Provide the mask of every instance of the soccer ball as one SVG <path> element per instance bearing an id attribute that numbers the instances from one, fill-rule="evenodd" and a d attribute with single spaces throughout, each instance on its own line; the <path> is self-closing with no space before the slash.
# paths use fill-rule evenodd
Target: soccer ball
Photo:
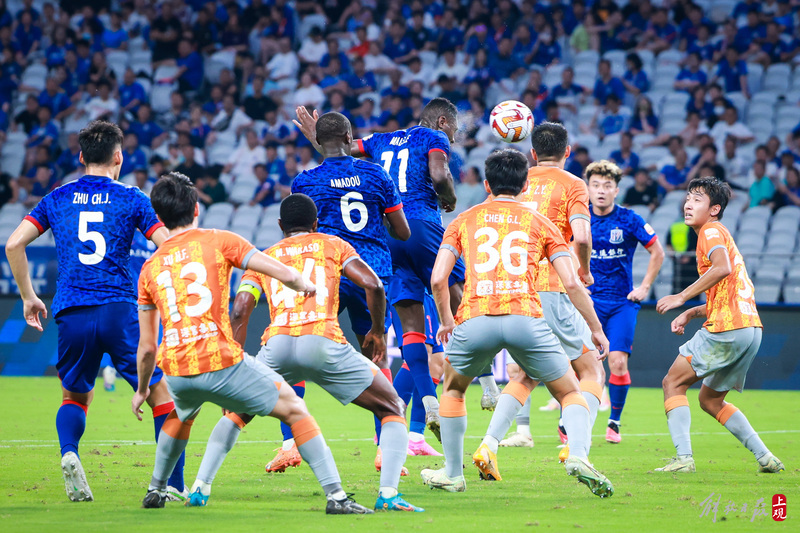
<path id="1" fill-rule="evenodd" d="M 492 110 L 490 117 L 490 124 L 494 135 L 501 140 L 507 143 L 513 143 L 521 141 L 528 137 L 533 129 L 534 123 L 532 112 L 527 106 L 520 102 L 512 100 L 508 100 L 500 103 Z"/>

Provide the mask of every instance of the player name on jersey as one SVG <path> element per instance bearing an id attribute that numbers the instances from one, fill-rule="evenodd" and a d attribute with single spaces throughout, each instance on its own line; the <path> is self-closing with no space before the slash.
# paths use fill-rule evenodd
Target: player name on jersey
<path id="1" fill-rule="evenodd" d="M 404 137 L 395 137 L 390 140 L 389 144 L 395 146 L 401 146 L 407 143 L 410 137 L 411 136 L 406 136 Z"/>
<path id="2" fill-rule="evenodd" d="M 90 199 L 92 205 L 101 205 L 110 203 L 109 194 L 107 193 L 95 193 L 90 195 L 89 193 L 73 192 L 73 199 L 72 203 L 85 205 L 90 203 Z"/>
<path id="3" fill-rule="evenodd" d="M 330 186 L 336 188 L 347 188 L 356 187 L 361 185 L 361 181 L 360 176 L 356 175 L 351 177 L 343 178 L 335 178 L 330 180 Z"/>
<path id="4" fill-rule="evenodd" d="M 289 246 L 277 248 L 275 251 L 275 257 L 291 256 L 299 255 L 305 253 L 317 252 L 320 250 L 320 246 L 318 242 L 312 242 L 314 243 L 307 244 L 303 246 Z"/>
<path id="5" fill-rule="evenodd" d="M 488 223 L 507 224 L 514 224 L 519 225 L 519 217 L 514 214 L 510 214 L 506 215 L 501 213 L 499 214 L 489 214 L 487 213 L 484 217 L 484 222 Z"/>

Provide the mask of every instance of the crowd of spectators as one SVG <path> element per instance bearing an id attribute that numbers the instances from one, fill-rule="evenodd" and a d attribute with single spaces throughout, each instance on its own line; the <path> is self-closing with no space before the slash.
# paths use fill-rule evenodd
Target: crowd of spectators
<path id="1" fill-rule="evenodd" d="M 621 202 L 655 209 L 664 194 L 685 188 L 691 177 L 711 173 L 729 182 L 738 194 L 748 194 L 748 205 L 800 205 L 800 127 L 785 134 L 751 127 L 759 117 L 744 114 L 757 108 L 754 75 L 769 74 L 775 65 L 791 66 L 800 56 L 798 0 L 742 0 L 721 16 L 712 16 L 708 0 L 699 5 L 689 0 L 592 1 L 476 0 L 349 1 L 273 0 L 70 1 L 0 0 L 0 144 L 3 150 L 0 202 L 20 202 L 30 207 L 52 188 L 81 175 L 76 132 L 90 120 L 102 118 L 118 122 L 125 133 L 122 180 L 147 192 L 162 171 L 176 169 L 193 179 L 206 206 L 219 202 L 267 206 L 288 194 L 295 175 L 320 163 L 319 156 L 291 122 L 296 106 L 341 112 L 351 119 L 356 137 L 415 125 L 427 100 L 444 95 L 459 107 L 461 125 L 451 163 L 463 208 L 483 200 L 482 159 L 499 145 L 487 122 L 491 107 L 505 99 L 521 100 L 534 111 L 535 121 L 562 121 L 572 133 L 573 153 L 567 168 L 579 176 L 592 159 L 611 157 L 630 178 Z M 773 102 L 800 109 L 788 81 Z"/>

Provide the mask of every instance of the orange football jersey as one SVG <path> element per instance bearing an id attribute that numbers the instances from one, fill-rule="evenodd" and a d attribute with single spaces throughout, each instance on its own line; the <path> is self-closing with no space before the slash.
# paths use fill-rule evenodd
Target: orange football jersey
<path id="1" fill-rule="evenodd" d="M 500 198 L 482 203 L 460 214 L 446 229 L 441 247 L 464 259 L 466 270 L 464 293 L 455 319 L 457 324 L 474 317 L 486 315 L 504 315 L 511 314 L 536 317 L 542 317 L 541 302 L 533 285 L 542 260 L 548 261 L 563 255 L 569 258 L 569 251 L 558 229 L 548 220 L 526 205 L 510 199 Z"/>
<path id="2" fill-rule="evenodd" d="M 762 327 L 754 298 L 754 287 L 747 273 L 743 259 L 729 231 L 721 222 L 715 221 L 704 225 L 698 233 L 698 241 L 696 251 L 699 276 L 702 276 L 712 265 L 710 256 L 714 250 L 721 247 L 727 251 L 732 269 L 729 275 L 707 291 L 707 319 L 703 326 L 710 332 L 721 332 L 750 327 Z"/>
<path id="3" fill-rule="evenodd" d="M 338 322 L 339 294 L 339 285 L 344 268 L 349 261 L 360 257 L 349 243 L 335 236 L 319 233 L 305 233 L 286 238 L 264 251 L 267 255 L 302 272 L 304 277 L 316 286 L 316 293 L 313 297 L 302 296 L 275 279 L 252 271 L 246 272 L 242 279 L 242 285 L 250 285 L 265 293 L 269 304 L 271 321 L 261 338 L 263 345 L 273 336 L 282 334 L 291 336 L 314 335 L 323 336 L 342 344 L 347 342 Z"/>
<path id="4" fill-rule="evenodd" d="M 523 202 L 527 203 L 552 222 L 560 232 L 564 240 L 568 245 L 572 238 L 572 231 L 570 223 L 578 217 L 590 221 L 588 189 L 584 181 L 575 175 L 558 168 L 542 166 L 530 167 L 528 172 L 529 188 L 523 195 Z M 535 286 L 537 292 L 543 291 L 564 292 L 563 285 L 554 269 L 550 265 L 546 260 L 541 263 Z"/>
<path id="5" fill-rule="evenodd" d="M 242 361 L 243 349 L 233 338 L 229 315 L 229 282 L 232 267 L 244 268 L 249 260 L 257 251 L 246 239 L 228 231 L 193 229 L 169 237 L 144 265 L 139 280 L 139 309 L 158 309 L 165 334 L 158 350 L 158 365 L 165 374 L 173 376 L 190 376 L 223 369 Z"/>

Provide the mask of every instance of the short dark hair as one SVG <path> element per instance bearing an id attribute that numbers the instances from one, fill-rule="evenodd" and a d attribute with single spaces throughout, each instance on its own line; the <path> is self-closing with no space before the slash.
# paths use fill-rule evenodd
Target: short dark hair
<path id="1" fill-rule="evenodd" d="M 190 225 L 194 219 L 195 207 L 198 200 L 197 190 L 188 176 L 174 171 L 163 175 L 154 185 L 150 195 L 152 206 L 159 218 L 168 229 L 172 229 Z"/>
<path id="2" fill-rule="evenodd" d="M 710 201 L 710 206 L 719 205 L 720 209 L 717 219 L 721 220 L 725 209 L 731 197 L 732 193 L 730 186 L 726 182 L 711 176 L 706 176 L 695 178 L 688 184 L 688 192 L 701 191 L 709 197 Z"/>
<path id="3" fill-rule="evenodd" d="M 329 112 L 322 115 L 316 123 L 316 134 L 317 140 L 320 144 L 337 140 L 338 139 L 344 144 L 346 135 L 352 131 L 349 120 L 343 114 L 336 112 Z"/>
<path id="4" fill-rule="evenodd" d="M 566 152 L 568 144 L 568 133 L 565 127 L 560 124 L 549 122 L 543 122 L 534 128 L 531 135 L 531 145 L 540 160 L 559 160 L 563 158 Z"/>
<path id="5" fill-rule="evenodd" d="M 317 208 L 312 198 L 302 193 L 295 193 L 288 196 L 281 202 L 279 215 L 284 233 L 289 233 L 293 231 L 304 230 L 311 231 L 318 216 Z"/>
<path id="6" fill-rule="evenodd" d="M 587 166 L 584 172 L 584 176 L 587 181 L 593 176 L 602 179 L 608 179 L 613 180 L 617 185 L 620 182 L 622 175 L 621 169 L 613 162 L 608 160 L 600 160 L 591 163 Z"/>
<path id="7" fill-rule="evenodd" d="M 493 195 L 508 194 L 515 196 L 522 192 L 527 179 L 528 165 L 528 160 L 522 153 L 515 149 L 507 148 L 492 153 L 485 161 L 485 175 Z"/>
<path id="8" fill-rule="evenodd" d="M 91 122 L 79 132 L 79 143 L 85 164 L 109 165 L 112 161 L 113 155 L 121 146 L 123 141 L 123 134 L 119 126 L 110 122 L 100 120 L 96 120 Z"/>
<path id="9" fill-rule="evenodd" d="M 437 123 L 440 116 L 445 116 L 448 121 L 455 123 L 458 112 L 456 106 L 448 99 L 440 97 L 436 97 L 429 102 L 423 109 L 421 116 L 421 121 Z"/>

